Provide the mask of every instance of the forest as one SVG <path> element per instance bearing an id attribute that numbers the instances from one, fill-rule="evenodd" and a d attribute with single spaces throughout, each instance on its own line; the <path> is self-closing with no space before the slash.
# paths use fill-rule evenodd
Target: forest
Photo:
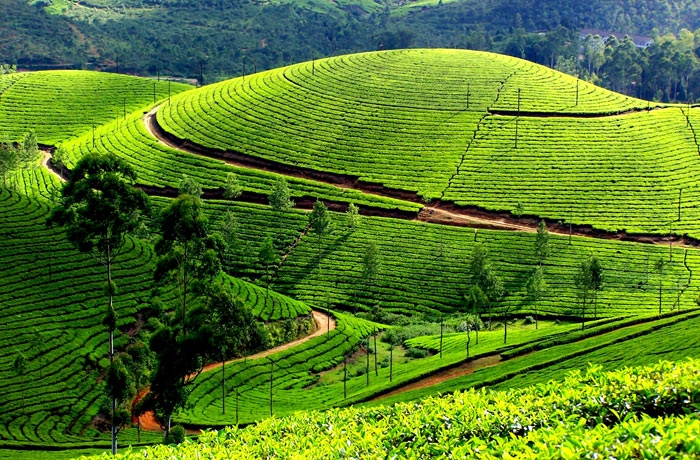
<path id="1" fill-rule="evenodd" d="M 278 2 L 267 3 L 202 0 L 191 2 L 166 1 L 94 2 L 59 9 L 60 2 L 35 2 L 31 5 L 18 0 L 0 0 L 0 12 L 6 19 L 0 27 L 0 61 L 28 70 L 63 68 L 91 69 L 143 75 L 199 79 L 199 83 L 209 83 L 240 75 L 322 57 L 382 49 L 438 47 L 494 51 L 540 63 L 625 94 L 662 101 L 694 101 L 700 91 L 698 48 L 700 39 L 694 31 L 700 26 L 700 7 L 694 2 L 641 1 L 607 2 L 544 1 L 428 2 L 423 7 L 407 9 L 412 3 L 390 2 L 382 7 L 373 2 L 347 2 L 343 8 L 332 3 Z M 623 38 L 627 34 L 643 34 L 654 38 L 654 45 L 642 50 Z M 618 38 L 606 41 L 579 33 L 584 28 L 615 32 Z"/>

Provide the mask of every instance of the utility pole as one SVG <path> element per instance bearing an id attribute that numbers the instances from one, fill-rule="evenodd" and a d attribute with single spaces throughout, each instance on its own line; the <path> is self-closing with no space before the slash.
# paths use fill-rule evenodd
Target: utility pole
<path id="1" fill-rule="evenodd" d="M 274 363 L 270 358 L 270 411 L 270 415 L 272 418 L 273 414 L 273 369 Z"/>
<path id="2" fill-rule="evenodd" d="M 515 149 L 519 148 L 518 147 L 518 130 L 520 114 L 521 98 L 521 90 L 522 89 L 518 88 L 517 112 L 517 114 L 515 128 Z"/>
<path id="3" fill-rule="evenodd" d="M 378 355 L 377 350 L 377 330 L 375 326 L 374 337 L 374 358 L 375 376 L 378 376 L 378 372 L 377 355 Z"/>
<path id="4" fill-rule="evenodd" d="M 344 359 L 344 376 L 343 380 L 344 394 L 344 399 L 347 399 L 347 356 L 345 356 Z"/>
<path id="5" fill-rule="evenodd" d="M 443 317 L 441 314 L 440 323 L 440 356 L 441 360 L 443 356 L 443 327 L 444 323 L 443 321 Z"/>

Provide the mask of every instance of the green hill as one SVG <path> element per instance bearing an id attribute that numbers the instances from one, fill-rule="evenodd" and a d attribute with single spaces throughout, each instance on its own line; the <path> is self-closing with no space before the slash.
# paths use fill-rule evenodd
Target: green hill
<path id="1" fill-rule="evenodd" d="M 700 167 L 694 129 L 700 125 L 698 108 L 661 106 L 617 94 L 522 60 L 488 53 L 441 49 L 374 52 L 310 61 L 190 90 L 187 85 L 95 72 L 40 72 L 0 77 L 0 134 L 16 140 L 33 128 L 42 142 L 63 149 L 68 171 L 87 152 L 115 153 L 138 171 L 137 185 L 151 194 L 155 213 L 169 204 L 185 174 L 204 187 L 203 209 L 213 230 L 232 224 L 238 241 L 224 281 L 276 335 L 288 337 L 297 317 L 310 326 L 310 309 L 332 312 L 336 327 L 273 353 L 235 360 L 218 372 L 205 372 L 194 380 L 188 406 L 173 418 L 194 428 L 256 422 L 276 416 L 250 429 L 202 435 L 202 440 L 271 436 L 283 453 L 290 425 L 321 432 L 340 406 L 416 400 L 434 393 L 491 385 L 509 388 L 544 382 L 595 361 L 611 368 L 652 363 L 662 358 L 680 361 L 697 353 L 699 250 L 692 245 L 700 234 L 695 175 Z M 87 449 L 107 446 L 99 412 L 103 404 L 106 355 L 104 272 L 98 261 L 74 250 L 60 230 L 44 225 L 60 179 L 38 163 L 12 173 L 0 194 L 0 304 L 4 334 L 0 339 L 0 377 L 6 383 L 0 405 L 0 457 L 16 455 L 17 449 Z M 437 398 L 425 403 L 350 410 L 355 421 L 331 421 L 353 427 L 371 413 L 367 435 L 387 429 L 386 437 L 343 440 L 346 455 L 369 456 L 428 454 L 506 445 L 516 451 L 551 441 L 553 426 L 601 442 L 654 426 L 659 430 L 695 430 L 693 420 L 668 418 L 683 411 L 670 403 L 657 413 L 640 403 L 639 421 L 613 408 L 626 425 L 583 427 L 580 417 L 612 419 L 614 412 L 599 400 L 576 412 L 549 413 L 535 429 L 509 437 L 490 424 L 455 448 L 451 436 L 481 426 L 469 416 L 448 427 L 437 416 L 453 403 Z M 152 289 L 156 256 L 150 227 L 129 240 L 115 267 L 119 319 L 118 348 L 124 350 L 143 326 L 167 319 Z M 481 330 L 478 344 L 465 330 L 472 255 L 477 245 L 488 249 L 491 266 L 503 285 L 503 296 L 475 311 L 495 330 Z M 536 267 L 534 222 L 549 218 L 551 252 L 542 265 L 547 289 L 537 300 L 527 291 L 528 280 Z M 604 282 L 585 310 L 575 274 L 588 255 L 596 255 L 604 270 Z M 540 387 L 506 394 L 558 403 L 592 390 L 567 383 L 545 385 L 566 395 L 552 399 Z M 309 222 L 309 209 L 317 197 L 328 204 L 331 232 L 319 240 Z M 280 214 L 267 203 L 274 183 L 286 177 L 296 206 Z M 237 200 L 223 200 L 223 188 L 232 172 L 244 191 Z M 419 410 L 405 425 L 373 425 L 408 408 Z M 262 265 L 261 248 L 270 239 L 280 261 L 272 270 Z M 684 375 L 658 384 L 696 385 L 692 362 Z M 176 288 L 165 286 L 159 290 L 165 310 L 175 301 Z M 422 417 L 431 439 L 404 431 Z M 317 443 L 306 451 L 297 445 L 294 456 L 321 455 L 327 447 Z M 120 433 L 120 445 L 136 444 L 135 428 Z M 615 382 L 624 377 L 593 372 L 586 379 Z M 26 373 L 12 371 L 18 354 L 28 357 Z M 366 267 L 370 245 L 379 261 L 371 275 Z M 356 222 L 345 212 L 349 203 L 361 205 Z M 679 242 L 662 239 L 668 232 L 690 235 Z M 298 410 L 329 409 L 322 414 L 293 415 Z M 250 455 L 269 451 L 248 442 Z M 142 442 L 157 442 L 160 435 L 151 433 Z M 407 337 L 389 345 L 393 333 Z"/>
<path id="2" fill-rule="evenodd" d="M 5 75 L 0 77 L 0 132 L 12 140 L 19 139 L 30 129 L 35 129 L 39 143 L 52 144 L 74 137 L 112 120 L 121 119 L 126 115 L 173 94 L 189 89 L 189 85 L 116 74 L 81 71 L 48 71 Z"/>
<path id="3" fill-rule="evenodd" d="M 581 82 L 571 77 L 522 60 L 487 53 L 453 50 L 410 50 L 358 54 L 300 64 L 212 85 L 174 97 L 158 111 L 157 122 L 172 136 L 213 150 L 271 163 L 271 167 L 318 171 L 359 181 L 355 187 L 382 186 L 390 196 L 420 198 L 509 213 L 520 206 L 525 215 L 577 224 L 587 224 L 601 230 L 639 233 L 700 235 L 697 208 L 700 192 L 692 180 L 700 171 L 694 109 L 679 107 L 662 108 Z"/>

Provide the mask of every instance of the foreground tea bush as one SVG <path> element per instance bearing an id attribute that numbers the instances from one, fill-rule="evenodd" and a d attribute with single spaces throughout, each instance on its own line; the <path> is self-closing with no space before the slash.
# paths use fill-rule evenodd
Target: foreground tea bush
<path id="1" fill-rule="evenodd" d="M 700 422 L 696 417 L 700 393 L 700 362 L 690 360 L 682 363 L 662 362 L 649 367 L 625 369 L 606 373 L 599 367 L 590 367 L 586 373 L 574 372 L 561 382 L 551 382 L 528 388 L 501 392 L 486 390 L 471 390 L 442 397 L 432 397 L 422 401 L 368 409 L 353 408 L 323 412 L 307 412 L 280 419 L 270 419 L 246 429 L 228 428 L 219 432 L 204 432 L 197 442 L 189 441 L 178 447 L 159 446 L 136 453 L 125 453 L 120 458 L 329 458 L 424 458 L 441 457 L 510 458 L 695 458 L 700 451 Z"/>

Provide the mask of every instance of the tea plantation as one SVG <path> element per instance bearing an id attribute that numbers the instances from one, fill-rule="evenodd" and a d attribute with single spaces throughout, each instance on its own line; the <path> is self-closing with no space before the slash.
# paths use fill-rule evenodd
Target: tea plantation
<path id="1" fill-rule="evenodd" d="M 270 333 L 269 349 L 234 356 L 221 368 L 213 362 L 189 381 L 187 405 L 173 413 L 173 422 L 200 436 L 179 446 L 160 446 L 162 432 L 136 428 L 137 418 L 118 435 L 122 458 L 376 457 L 573 458 L 695 458 L 698 451 L 698 368 L 700 303 L 700 191 L 694 182 L 700 171 L 698 108 L 632 99 L 516 58 L 472 51 L 423 49 L 373 52 L 315 60 L 194 89 L 180 83 L 82 71 L 22 73 L 0 76 L 0 149 L 19 148 L 28 131 L 34 131 L 44 160 L 13 164 L 0 191 L 0 401 L 0 458 L 67 458 L 100 453 L 109 446 L 106 387 L 108 358 L 106 272 L 99 259 L 77 251 L 61 229 L 46 225 L 49 212 L 60 200 L 61 183 L 86 153 L 113 153 L 136 171 L 135 185 L 150 195 L 151 213 L 137 233 L 128 237 L 114 264 L 117 351 L 147 340 L 165 322 L 177 322 L 180 291 L 174 282 L 155 284 L 159 213 L 170 205 L 187 178 L 203 188 L 201 203 L 208 229 L 229 235 L 220 281 Z M 482 249 L 501 290 L 485 302 L 474 297 L 473 260 Z M 582 289 L 581 264 L 594 258 L 603 271 L 595 290 Z M 549 231 L 546 255 L 538 258 L 536 224 L 545 218 Z M 284 178 L 292 203 L 279 209 L 270 204 Z M 321 234 L 310 210 L 317 199 L 328 205 Z M 233 177 L 241 189 L 235 198 L 224 194 Z M 532 278 L 539 270 L 545 283 L 533 295 Z M 149 392 L 147 380 L 138 383 L 142 396 Z M 206 302 L 199 297 L 191 305 L 194 311 Z"/>

